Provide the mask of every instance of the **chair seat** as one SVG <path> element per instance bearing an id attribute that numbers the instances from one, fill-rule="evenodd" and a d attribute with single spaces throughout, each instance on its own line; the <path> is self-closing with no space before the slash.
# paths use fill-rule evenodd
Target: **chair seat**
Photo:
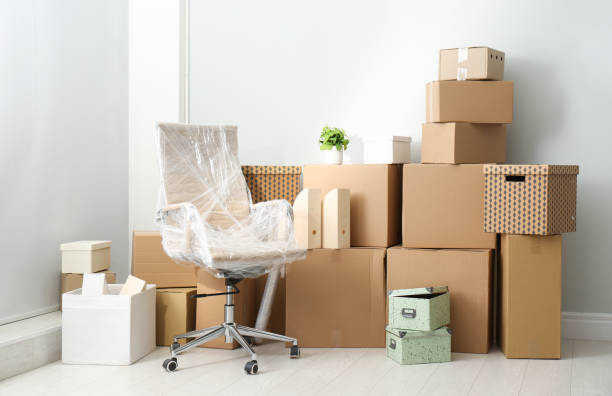
<path id="1" fill-rule="evenodd" d="M 274 261 L 279 260 L 285 263 L 290 263 L 304 258 L 304 251 L 300 249 L 291 249 L 284 252 L 274 251 L 244 251 L 244 250 L 233 252 L 218 250 L 211 251 L 211 256 L 214 263 L 216 263 L 215 268 L 223 267 L 223 263 L 233 264 L 231 263 L 246 262 L 253 263 L 253 266 L 260 266 L 264 263 L 268 263 Z"/>

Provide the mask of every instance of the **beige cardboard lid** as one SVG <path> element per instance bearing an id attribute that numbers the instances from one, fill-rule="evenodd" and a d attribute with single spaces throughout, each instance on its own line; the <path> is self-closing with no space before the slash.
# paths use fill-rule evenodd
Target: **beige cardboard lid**
<path id="1" fill-rule="evenodd" d="M 444 293 L 448 292 L 448 286 L 438 286 L 436 287 L 432 287 L 414 288 L 408 289 L 390 290 L 389 293 L 390 296 L 416 296 L 420 295 L 433 294 Z"/>
<path id="2" fill-rule="evenodd" d="M 384 136 L 366 136 L 362 137 L 362 141 L 365 142 L 386 141 L 401 142 L 411 142 L 411 137 L 407 136 L 393 135 L 386 135 Z"/>
<path id="3" fill-rule="evenodd" d="M 452 330 L 445 326 L 439 328 L 435 330 L 429 331 L 406 330 L 393 328 L 388 325 L 386 327 L 386 332 L 387 332 L 401 338 L 406 337 L 404 336 L 415 337 L 441 336 L 452 335 Z"/>
<path id="4" fill-rule="evenodd" d="M 483 168 L 484 174 L 515 175 L 537 175 L 560 174 L 579 174 L 579 169 L 578 165 L 536 165 L 522 164 L 504 165 L 486 164 Z"/>
<path id="5" fill-rule="evenodd" d="M 60 251 L 89 251 L 103 249 L 111 246 L 111 241 L 107 240 L 100 240 L 98 241 L 78 241 L 66 243 L 60 245 Z"/>

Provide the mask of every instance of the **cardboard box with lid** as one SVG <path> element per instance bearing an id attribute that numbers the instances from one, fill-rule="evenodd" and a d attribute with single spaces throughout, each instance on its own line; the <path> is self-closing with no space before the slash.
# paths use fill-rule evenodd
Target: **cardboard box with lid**
<path id="1" fill-rule="evenodd" d="M 373 164 L 365 165 L 308 165 L 304 167 L 304 188 L 310 188 L 321 189 L 321 196 L 324 197 L 331 190 L 335 188 L 345 188 L 350 190 L 350 230 L 352 247 L 388 247 L 401 242 L 401 178 L 402 170 L 401 165 Z"/>
<path id="2" fill-rule="evenodd" d="M 505 53 L 488 47 L 467 47 L 463 48 L 457 48 L 441 49 L 439 53 L 439 67 L 438 80 L 503 80 L 504 74 L 504 63 Z"/>

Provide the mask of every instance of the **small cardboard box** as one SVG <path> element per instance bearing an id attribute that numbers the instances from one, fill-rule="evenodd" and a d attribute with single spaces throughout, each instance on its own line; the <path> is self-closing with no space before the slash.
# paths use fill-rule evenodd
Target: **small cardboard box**
<path id="1" fill-rule="evenodd" d="M 572 165 L 484 165 L 485 181 L 484 231 L 490 232 L 518 234 L 549 235 L 576 231 L 576 203 L 578 166 Z"/>
<path id="2" fill-rule="evenodd" d="M 157 289 L 156 300 L 156 344 L 159 346 L 170 346 L 173 341 L 173 337 L 195 329 L 196 309 L 196 300 L 192 297 L 196 292 L 196 288 L 168 288 L 164 289 Z M 178 342 L 182 344 L 187 341 L 183 339 Z"/>
<path id="3" fill-rule="evenodd" d="M 437 329 L 450 322 L 450 295 L 447 286 L 434 287 L 394 290 L 389 291 L 389 326 L 395 329 L 429 331 Z"/>
<path id="4" fill-rule="evenodd" d="M 501 234 L 499 288 L 501 306 L 499 324 L 499 345 L 507 358 L 559 359 L 561 354 L 562 242 L 562 235 L 542 236 Z"/>
<path id="5" fill-rule="evenodd" d="M 234 320 L 238 324 L 250 327 L 254 327 L 258 307 L 255 300 L 256 294 L 256 286 L 255 279 L 247 278 L 236 284 L 241 293 L 234 294 Z M 225 295 L 198 298 L 196 306 L 196 329 L 202 329 L 222 324 L 224 321 L 225 311 L 224 307 L 226 299 Z M 203 294 L 226 292 L 225 279 L 221 278 L 217 278 L 206 271 L 201 269 L 197 271 L 197 294 Z M 234 340 L 232 343 L 226 343 L 224 336 L 200 345 L 200 347 L 208 348 L 235 349 L 240 345 Z"/>
<path id="6" fill-rule="evenodd" d="M 411 137 L 407 136 L 393 136 L 369 136 L 363 137 L 364 161 L 365 164 L 398 164 L 409 163 L 411 158 Z"/>
<path id="7" fill-rule="evenodd" d="M 244 175 L 254 203 L 280 199 L 285 199 L 292 205 L 300 190 L 300 181 L 302 170 L 301 166 L 265 166 L 249 165 L 247 166 L 242 166 L 242 171 Z"/>
<path id="8" fill-rule="evenodd" d="M 62 332 L 62 362 L 72 364 L 93 364 L 128 365 L 145 356 L 155 349 L 155 299 L 156 289 L 155 285 L 148 284 L 143 292 L 133 295 L 118 295 L 123 285 L 119 284 L 108 285 L 110 294 L 98 296 L 82 296 L 80 289 L 63 294 Z"/>
<path id="9" fill-rule="evenodd" d="M 385 286 L 385 248 L 351 248 L 349 249 L 314 249 L 307 252 L 307 259 L 287 265 L 286 290 L 286 335 L 297 338 L 300 347 L 351 347 L 355 348 L 366 347 L 381 348 L 385 346 L 386 295 Z"/>
<path id="10" fill-rule="evenodd" d="M 425 123 L 422 127 L 421 156 L 421 163 L 428 163 L 466 164 L 471 163 L 479 164 L 486 163 L 502 163 L 506 161 L 506 126 L 502 124 L 445 123 Z"/>
<path id="11" fill-rule="evenodd" d="M 400 165 L 370 164 L 368 165 L 308 165 L 304 167 L 304 188 L 312 188 L 321 189 L 322 198 L 331 190 L 337 188 L 345 188 L 350 190 L 350 223 L 351 247 L 387 247 L 399 243 L 401 239 L 401 177 L 402 169 Z"/>
<path id="12" fill-rule="evenodd" d="M 387 356 L 398 363 L 407 365 L 414 364 L 442 362 L 449 362 L 451 359 L 451 331 L 448 327 L 444 327 L 431 331 L 415 331 L 395 329 L 388 326 L 386 330 L 386 346 Z"/>
<path id="13" fill-rule="evenodd" d="M 83 283 L 83 274 L 61 273 L 61 294 L 81 288 Z M 108 270 L 100 271 L 106 275 L 106 284 L 116 284 L 116 274 Z M 61 300 L 60 302 L 60 310 L 62 309 Z"/>
<path id="14" fill-rule="evenodd" d="M 163 248 L 161 234 L 157 231 L 134 231 L 133 235 L 132 254 L 132 275 L 151 283 L 156 284 L 159 288 L 178 287 L 196 287 L 196 275 L 197 267 L 190 263 L 177 263 L 167 256 Z"/>
<path id="15" fill-rule="evenodd" d="M 482 165 L 472 164 L 457 165 L 435 164 L 406 164 L 403 173 L 403 212 L 402 216 L 403 246 L 414 248 L 487 248 L 494 249 L 496 244 L 496 236 L 483 230 L 484 197 L 482 192 L 484 188 L 484 179 L 482 175 Z"/>
<path id="16" fill-rule="evenodd" d="M 110 268 L 110 253 L 111 241 L 78 241 L 61 244 L 60 248 L 62 255 L 62 273 L 85 273 L 98 272 Z"/>
<path id="17" fill-rule="evenodd" d="M 491 343 L 492 287 L 492 250 L 486 249 L 463 250 L 451 249 L 409 249 L 397 247 L 387 249 L 387 290 L 404 289 L 418 287 L 424 284 L 437 284 L 447 285 L 452 295 L 452 302 L 450 306 L 450 326 L 453 330 L 452 345 L 452 352 L 475 353 L 487 353 Z"/>
<path id="18" fill-rule="evenodd" d="M 439 80 L 503 80 L 504 72 L 504 61 L 505 53 L 488 47 L 467 47 L 461 48 L 441 49 L 439 56 Z"/>
<path id="19" fill-rule="evenodd" d="M 426 122 L 463 122 L 505 124 L 512 123 L 513 117 L 513 81 L 436 81 L 426 84 Z"/>

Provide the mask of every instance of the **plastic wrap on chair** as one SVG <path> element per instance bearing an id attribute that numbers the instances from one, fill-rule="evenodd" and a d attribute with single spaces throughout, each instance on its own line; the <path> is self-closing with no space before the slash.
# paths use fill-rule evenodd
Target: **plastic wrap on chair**
<path id="1" fill-rule="evenodd" d="M 291 204 L 284 200 L 269 201 L 253 204 L 239 162 L 237 152 L 237 128 L 232 126 L 203 126 L 163 123 L 158 126 L 159 159 L 161 184 L 157 216 L 157 221 L 160 226 L 164 250 L 173 259 L 195 263 L 217 276 L 256 277 L 276 266 L 304 258 L 305 251 L 298 248 L 294 234 Z"/>

